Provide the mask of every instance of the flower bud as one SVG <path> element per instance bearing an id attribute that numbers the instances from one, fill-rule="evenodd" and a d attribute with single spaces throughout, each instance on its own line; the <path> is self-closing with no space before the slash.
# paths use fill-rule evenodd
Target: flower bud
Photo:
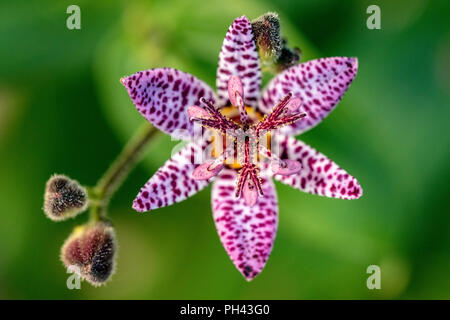
<path id="1" fill-rule="evenodd" d="M 280 35 L 280 26 L 279 19 L 277 14 L 272 12 L 268 12 L 252 21 L 252 28 L 258 50 L 261 60 L 265 63 L 271 63 L 272 61 L 276 61 L 280 57 L 282 48 L 282 41 Z"/>
<path id="2" fill-rule="evenodd" d="M 88 199 L 86 190 L 78 182 L 63 175 L 54 175 L 47 181 L 44 198 L 44 205 L 43 210 L 49 218 L 55 221 L 61 221 L 73 217 L 82 212 L 87 208 Z"/>
<path id="3" fill-rule="evenodd" d="M 67 268 L 76 266 L 75 270 L 79 270 L 79 276 L 93 285 L 98 286 L 104 284 L 111 276 L 114 272 L 115 266 L 115 259 L 117 248 L 114 229 L 109 223 L 103 222 L 97 222 L 94 224 L 84 225 L 76 227 L 73 232 L 66 241 L 62 247 L 61 252 L 61 260 Z"/>
<path id="4" fill-rule="evenodd" d="M 299 48 L 295 48 L 291 49 L 287 46 L 287 40 L 283 39 L 282 42 L 282 48 L 281 53 L 277 61 L 276 62 L 276 66 L 277 72 L 280 72 L 285 70 L 299 63 L 301 56 L 301 52 Z"/>
<path id="5" fill-rule="evenodd" d="M 252 21 L 252 28 L 255 40 L 262 66 L 275 73 L 277 73 L 295 65 L 300 61 L 300 51 L 298 48 L 290 49 L 287 45 L 287 40 L 281 37 L 279 17 L 276 13 L 269 12 Z"/>

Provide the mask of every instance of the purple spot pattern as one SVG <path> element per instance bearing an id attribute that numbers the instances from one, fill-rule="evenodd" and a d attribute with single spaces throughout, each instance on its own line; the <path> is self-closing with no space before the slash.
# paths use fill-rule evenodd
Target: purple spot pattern
<path id="1" fill-rule="evenodd" d="M 219 56 L 216 84 L 220 107 L 226 105 L 228 101 L 228 81 L 231 75 L 237 76 L 242 80 L 244 91 L 244 104 L 250 106 L 256 106 L 258 97 L 260 92 L 261 80 L 261 75 L 259 59 L 250 22 L 247 17 L 243 16 L 234 20 L 227 33 Z"/>
<path id="2" fill-rule="evenodd" d="M 302 100 L 301 110 L 307 113 L 307 117 L 281 129 L 281 133 L 288 135 L 296 135 L 306 131 L 315 126 L 333 110 L 344 94 L 356 75 L 358 67 L 358 62 L 357 58 L 337 57 L 323 58 L 306 62 L 290 68 L 278 75 L 267 85 L 262 94 L 259 103 L 259 107 L 262 112 L 266 113 L 282 98 L 289 92 Z"/>
<path id="3" fill-rule="evenodd" d="M 196 180 L 192 178 L 192 172 L 197 165 L 194 164 L 194 157 L 200 153 L 205 151 L 208 142 L 204 142 L 202 145 L 191 143 L 186 146 L 165 163 L 150 179 L 141 189 L 133 203 L 133 209 L 139 212 L 144 212 L 171 205 L 171 204 L 182 201 L 200 191 L 210 183 L 210 180 Z"/>
<path id="4" fill-rule="evenodd" d="M 263 175 L 261 179 L 264 196 L 259 198 L 256 204 L 252 207 L 246 205 L 243 198 L 235 198 L 235 183 L 237 176 L 236 170 L 224 169 L 213 183 L 212 192 L 212 204 L 213 216 L 218 234 L 225 249 L 234 264 L 247 280 L 250 281 L 262 271 L 271 252 L 275 238 L 278 224 L 278 207 L 276 191 L 272 180 Z"/>
<path id="5" fill-rule="evenodd" d="M 215 95 L 213 91 L 207 84 L 191 75 L 175 69 L 167 68 L 162 68 L 158 69 L 151 69 L 139 72 L 124 78 L 121 81 L 126 88 L 133 103 L 137 109 L 149 122 L 162 131 L 178 139 L 188 140 L 193 133 L 193 125 L 188 116 L 187 112 L 187 108 L 192 105 L 198 104 L 200 98 L 210 99 L 215 100 Z"/>
<path id="6" fill-rule="evenodd" d="M 356 199 L 362 196 L 362 188 L 355 178 L 351 176 L 332 161 L 325 156 L 303 142 L 292 137 L 282 136 L 275 137 L 280 146 L 280 152 L 281 158 L 287 158 L 301 162 L 302 168 L 299 173 L 287 176 L 274 175 L 275 179 L 302 191 L 309 193 L 333 198 L 348 199 Z"/>

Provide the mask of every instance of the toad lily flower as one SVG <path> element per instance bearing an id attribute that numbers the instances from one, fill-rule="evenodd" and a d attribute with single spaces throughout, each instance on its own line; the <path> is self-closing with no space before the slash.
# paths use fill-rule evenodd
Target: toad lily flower
<path id="1" fill-rule="evenodd" d="M 345 199 L 358 199 L 362 194 L 362 189 L 356 180 L 332 161 L 309 146 L 293 137 L 314 127 L 333 110 L 356 75 L 358 63 L 356 58 L 337 57 L 314 60 L 294 66 L 277 75 L 260 94 L 261 78 L 260 64 L 251 25 L 248 19 L 244 16 L 235 20 L 227 32 L 219 57 L 216 86 L 218 95 L 205 83 L 191 75 L 174 69 L 165 68 L 142 71 L 121 80 L 138 111 L 157 128 L 178 139 L 189 140 L 189 144 L 167 161 L 143 187 L 134 201 L 133 208 L 140 212 L 149 211 L 181 201 L 195 194 L 212 182 L 212 211 L 219 237 L 229 256 L 239 270 L 249 282 L 262 271 L 272 249 L 278 225 L 278 206 L 276 192 L 272 178 L 302 191 L 323 196 Z M 198 138 L 194 128 L 197 123 L 204 127 L 202 138 Z M 200 164 L 195 160 L 198 153 L 208 158 Z"/>

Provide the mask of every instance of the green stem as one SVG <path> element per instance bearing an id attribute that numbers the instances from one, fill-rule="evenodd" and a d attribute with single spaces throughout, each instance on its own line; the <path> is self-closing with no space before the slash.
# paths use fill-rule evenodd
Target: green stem
<path id="1" fill-rule="evenodd" d="M 119 155 L 100 179 L 95 187 L 88 189 L 91 209 L 90 212 L 90 217 L 91 221 L 97 221 L 106 218 L 106 210 L 112 196 L 140 159 L 145 148 L 157 133 L 157 129 L 145 122 L 137 131 L 133 137 L 129 141 Z"/>

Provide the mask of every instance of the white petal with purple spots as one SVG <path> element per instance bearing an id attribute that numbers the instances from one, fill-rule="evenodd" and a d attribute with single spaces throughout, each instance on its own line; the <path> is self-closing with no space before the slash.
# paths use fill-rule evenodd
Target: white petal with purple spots
<path id="1" fill-rule="evenodd" d="M 228 81 L 231 76 L 237 76 L 241 79 L 243 86 L 244 103 L 248 106 L 256 106 L 258 95 L 259 97 L 261 82 L 261 75 L 259 59 L 250 22 L 247 17 L 243 16 L 234 20 L 227 33 L 219 56 L 219 62 L 217 72 L 217 77 L 216 84 L 219 101 L 219 105 L 222 106 L 228 102 Z"/>
<path id="2" fill-rule="evenodd" d="M 301 99 L 302 103 L 300 109 L 307 113 L 307 117 L 281 129 L 281 132 L 287 135 L 296 135 L 306 131 L 317 125 L 333 110 L 344 94 L 356 75 L 358 67 L 358 62 L 357 58 L 337 57 L 323 58 L 306 62 L 290 68 L 275 77 L 266 87 L 263 92 L 258 105 L 261 110 L 265 113 L 269 112 L 287 93 L 292 92 L 293 96 Z"/>
<path id="3" fill-rule="evenodd" d="M 194 159 L 205 150 L 206 142 L 202 146 L 192 143 L 189 144 L 176 154 L 163 165 L 141 189 L 133 203 L 133 208 L 137 211 L 144 212 L 171 205 L 171 204 L 182 201 L 200 191 L 210 183 L 210 180 L 196 180 L 192 178 L 192 173 L 195 168 Z"/>
<path id="4" fill-rule="evenodd" d="M 236 170 L 224 169 L 216 179 L 213 184 L 212 193 L 212 205 L 213 215 L 217 231 L 223 245 L 229 256 L 237 268 L 249 282 L 262 271 L 271 252 L 275 238 L 278 222 L 278 206 L 276 192 L 272 179 L 262 176 L 262 185 L 264 196 L 258 198 L 256 204 L 251 207 L 245 204 L 244 199 L 235 197 L 235 183 L 237 176 Z"/>
<path id="5" fill-rule="evenodd" d="M 291 137 L 286 137 L 279 136 L 274 138 L 279 142 L 280 150 L 280 158 L 285 159 L 289 159 L 298 161 L 302 164 L 302 168 L 299 173 L 287 176 L 275 175 L 274 179 L 300 190 L 309 193 L 328 197 L 344 199 L 356 199 L 362 196 L 362 189 L 357 180 L 336 164 L 325 156 L 303 142 Z"/>
<path id="6" fill-rule="evenodd" d="M 142 71 L 127 77 L 121 79 L 121 81 L 126 88 L 132 101 L 140 113 L 157 128 L 164 132 L 173 136 L 178 139 L 189 140 L 193 132 L 193 124 L 189 119 L 187 112 L 189 106 L 198 104 L 201 97 L 214 100 L 216 99 L 213 91 L 207 84 L 191 75 L 175 69 L 165 68 Z"/>

